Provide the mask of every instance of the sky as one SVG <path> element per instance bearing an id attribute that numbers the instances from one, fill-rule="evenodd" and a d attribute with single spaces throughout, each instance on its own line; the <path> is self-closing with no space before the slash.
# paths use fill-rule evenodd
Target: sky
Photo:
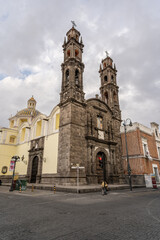
<path id="1" fill-rule="evenodd" d="M 116 65 L 117 71 L 117 81 L 119 88 L 119 94 L 120 106 L 122 113 L 122 120 L 129 118 L 134 122 L 138 122 L 150 127 L 150 122 L 155 122 L 160 124 L 160 17 L 160 0 L 59 0 L 0 0 L 0 110 L 1 114 L 0 119 L 0 127 L 7 127 L 9 126 L 8 118 L 15 115 L 19 111 L 27 107 L 27 100 L 33 95 L 37 102 L 37 109 L 48 116 L 52 110 L 59 102 L 62 76 L 61 69 L 61 64 L 63 61 L 63 52 L 62 45 L 67 31 L 72 27 L 71 20 L 74 20 L 77 26 L 76 29 L 80 32 L 83 39 L 84 46 L 83 61 L 85 65 L 84 76 L 84 90 L 86 99 L 93 97 L 98 93 L 99 95 L 100 80 L 98 71 L 101 62 L 106 56 L 105 51 L 108 51 L 110 56 Z"/>

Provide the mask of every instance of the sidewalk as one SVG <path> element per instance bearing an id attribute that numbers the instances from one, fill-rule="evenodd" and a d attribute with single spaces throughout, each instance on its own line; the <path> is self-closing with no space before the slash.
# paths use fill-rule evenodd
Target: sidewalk
<path id="1" fill-rule="evenodd" d="M 95 185 L 80 185 L 77 189 L 77 186 L 69 186 L 55 185 L 55 190 L 59 192 L 79 193 L 100 192 L 102 188 L 101 185 L 97 185 L 99 184 Z M 48 184 L 39 184 L 33 183 L 35 184 L 27 183 L 27 188 L 30 189 L 33 187 L 35 189 L 42 190 L 46 190 L 53 191 L 54 189 L 54 185 Z M 109 184 L 108 187 L 109 190 L 123 190 L 131 188 L 126 184 L 121 185 L 117 184 Z M 146 188 L 145 185 L 134 185 L 131 187 L 136 188 Z M 10 186 L 10 183 L 2 183 L 2 186 Z"/>

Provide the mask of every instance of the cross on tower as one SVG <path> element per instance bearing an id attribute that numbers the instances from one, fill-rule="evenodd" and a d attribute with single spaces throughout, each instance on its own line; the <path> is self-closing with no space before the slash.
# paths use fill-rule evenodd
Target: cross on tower
<path id="1" fill-rule="evenodd" d="M 72 25 L 73 28 L 77 26 L 74 21 L 71 21 Z"/>
<path id="2" fill-rule="evenodd" d="M 105 50 L 106 56 L 107 58 L 109 55 L 110 54 L 106 51 Z"/>

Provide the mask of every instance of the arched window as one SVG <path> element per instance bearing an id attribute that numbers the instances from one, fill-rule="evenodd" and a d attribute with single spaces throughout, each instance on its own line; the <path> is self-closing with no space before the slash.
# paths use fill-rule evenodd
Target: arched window
<path id="1" fill-rule="evenodd" d="M 77 68 L 75 71 L 75 82 L 76 86 L 79 86 L 79 70 Z"/>
<path id="2" fill-rule="evenodd" d="M 21 131 L 21 141 L 22 143 L 25 139 L 26 128 L 23 128 Z"/>
<path id="3" fill-rule="evenodd" d="M 106 91 L 104 95 L 105 99 L 104 100 L 107 105 L 108 103 L 108 93 Z"/>
<path id="4" fill-rule="evenodd" d="M 55 125 L 56 123 L 55 128 L 57 131 L 59 128 L 60 114 L 58 114 L 60 113 L 56 114 L 56 120 Z"/>
<path id="5" fill-rule="evenodd" d="M 105 64 L 104 62 L 103 67 L 106 68 L 106 63 Z"/>
<path id="6" fill-rule="evenodd" d="M 107 82 L 108 80 L 107 74 L 105 77 L 104 75 L 104 82 Z"/>
<path id="7" fill-rule="evenodd" d="M 76 58 L 79 54 L 79 52 L 76 48 L 75 52 L 75 56 Z"/>
<path id="8" fill-rule="evenodd" d="M 65 85 L 68 85 L 69 83 L 69 69 L 67 69 L 65 75 Z"/>
<path id="9" fill-rule="evenodd" d="M 42 126 L 42 120 L 38 120 L 40 121 L 37 121 L 36 130 L 36 137 L 37 137 L 41 136 Z"/>
<path id="10" fill-rule="evenodd" d="M 114 76 L 112 74 L 111 76 L 111 80 L 113 83 L 114 80 Z"/>
<path id="11" fill-rule="evenodd" d="M 67 53 L 67 57 L 70 57 L 70 50 L 68 50 Z"/>

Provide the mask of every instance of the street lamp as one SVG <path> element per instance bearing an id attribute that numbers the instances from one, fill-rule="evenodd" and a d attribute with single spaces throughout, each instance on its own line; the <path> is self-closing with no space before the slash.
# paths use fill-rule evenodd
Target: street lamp
<path id="1" fill-rule="evenodd" d="M 130 187 L 130 191 L 132 191 L 132 187 L 131 176 L 131 170 L 129 162 L 128 148 L 127 143 L 127 133 L 126 135 L 127 130 L 127 126 L 131 126 L 129 127 L 133 126 L 132 123 L 131 119 L 129 118 L 125 119 L 127 120 L 123 120 L 123 124 L 125 132 L 125 136 L 126 150 L 127 159 L 128 171 L 129 183 Z M 129 122 L 129 124 L 126 123 Z"/>
<path id="2" fill-rule="evenodd" d="M 13 187 L 14 178 L 15 172 L 16 162 L 20 160 L 20 157 L 18 156 L 13 156 L 11 160 L 12 161 L 14 161 L 14 165 L 12 179 L 11 186 L 9 191 L 13 191 L 14 190 Z"/>

